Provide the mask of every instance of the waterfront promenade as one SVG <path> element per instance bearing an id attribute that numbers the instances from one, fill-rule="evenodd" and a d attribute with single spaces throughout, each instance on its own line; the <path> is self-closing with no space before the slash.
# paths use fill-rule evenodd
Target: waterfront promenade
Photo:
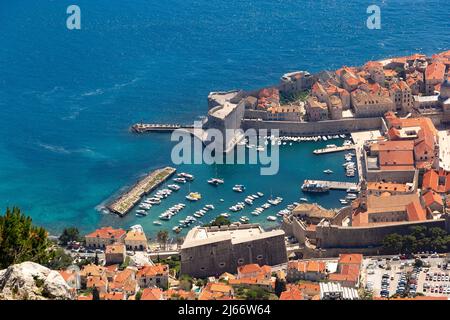
<path id="1" fill-rule="evenodd" d="M 131 126 L 131 130 L 134 132 L 138 133 L 157 132 L 171 132 L 178 129 L 192 129 L 195 127 L 192 125 L 170 124 L 158 124 L 142 123 L 138 123 Z"/>
<path id="2" fill-rule="evenodd" d="M 305 180 L 304 183 L 318 184 L 327 186 L 330 190 L 347 190 L 351 188 L 351 189 L 358 188 L 358 183 L 348 182 L 331 181 L 321 180 Z"/>
<path id="3" fill-rule="evenodd" d="M 176 171 L 176 169 L 171 167 L 165 167 L 165 168 L 156 170 L 151 172 L 142 179 L 135 184 L 130 190 L 123 194 L 109 205 L 107 207 L 108 210 L 121 216 L 125 215 L 141 200 L 143 196 L 148 194 L 173 175 Z"/>
<path id="4" fill-rule="evenodd" d="M 317 149 L 312 152 L 317 155 L 322 154 L 332 153 L 346 151 L 355 149 L 355 145 L 348 145 L 344 146 L 339 146 L 320 149 Z"/>

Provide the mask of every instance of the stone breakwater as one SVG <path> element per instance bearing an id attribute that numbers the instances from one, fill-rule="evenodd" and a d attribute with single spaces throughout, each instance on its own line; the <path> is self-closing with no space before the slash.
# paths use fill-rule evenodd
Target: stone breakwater
<path id="1" fill-rule="evenodd" d="M 139 180 L 133 187 L 124 193 L 110 204 L 106 206 L 108 210 L 121 216 L 125 216 L 132 208 L 136 206 L 138 202 L 142 199 L 142 197 L 148 194 L 172 176 L 176 171 L 176 169 L 171 167 L 167 167 L 155 170 L 146 175 L 143 179 Z"/>

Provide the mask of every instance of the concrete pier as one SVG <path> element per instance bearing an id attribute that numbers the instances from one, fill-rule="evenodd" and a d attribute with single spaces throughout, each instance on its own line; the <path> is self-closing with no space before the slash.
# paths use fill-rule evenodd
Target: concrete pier
<path id="1" fill-rule="evenodd" d="M 131 128 L 131 130 L 137 133 L 156 132 L 171 132 L 178 129 L 192 129 L 195 127 L 192 125 L 170 124 L 157 124 L 141 123 L 137 123 L 139 124 L 134 124 Z"/>
<path id="2" fill-rule="evenodd" d="M 346 146 L 334 147 L 331 148 L 317 149 L 312 152 L 317 155 L 322 154 L 333 153 L 338 152 L 351 150 L 355 149 L 355 145 L 350 145 Z"/>
<path id="3" fill-rule="evenodd" d="M 313 180 L 305 180 L 304 183 L 317 184 L 328 186 L 330 190 L 347 190 L 351 188 L 359 188 L 359 187 L 358 183 L 346 182 L 331 181 Z"/>
<path id="4" fill-rule="evenodd" d="M 171 167 L 167 167 L 165 168 L 159 169 L 149 173 L 142 179 L 135 184 L 131 189 L 124 193 L 111 203 L 112 204 L 107 205 L 107 209 L 112 212 L 117 214 L 120 216 L 124 216 L 141 200 L 143 196 L 147 195 L 173 175 L 176 171 L 176 169 Z"/>

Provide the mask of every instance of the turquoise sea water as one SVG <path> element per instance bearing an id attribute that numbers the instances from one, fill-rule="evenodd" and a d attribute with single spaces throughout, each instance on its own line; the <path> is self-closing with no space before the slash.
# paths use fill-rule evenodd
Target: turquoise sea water
<path id="1" fill-rule="evenodd" d="M 140 222 L 151 234 L 156 230 L 152 223 L 157 215 L 156 210 L 146 218 L 138 219 L 132 214 L 123 219 L 114 216 L 101 214 L 96 208 L 124 186 L 132 184 L 140 175 L 152 169 L 170 164 L 171 144 L 167 135 L 136 136 L 128 132 L 129 125 L 140 120 L 151 122 L 189 122 L 204 114 L 206 109 L 206 97 L 209 91 L 242 88 L 250 89 L 277 83 L 281 73 L 300 69 L 316 71 L 363 63 L 367 60 L 410 54 L 419 51 L 427 54 L 450 49 L 449 18 L 450 6 L 446 0 L 324 1 L 275 0 L 241 1 L 202 0 L 192 1 L 170 0 L 163 1 L 135 0 L 124 1 L 50 0 L 32 1 L 19 0 L 0 2 L 0 127 L 0 204 L 2 211 L 6 206 L 19 205 L 39 223 L 55 233 L 67 226 L 77 225 L 82 231 L 89 231 L 101 225 L 127 226 Z M 212 166 L 191 166 L 180 170 L 191 172 L 197 177 L 190 190 L 202 192 L 204 200 L 192 208 L 224 198 L 226 208 L 243 197 L 231 192 L 231 185 L 243 182 L 251 193 L 258 191 L 284 197 L 287 203 L 302 197 L 298 187 L 305 178 L 323 178 L 322 169 L 330 168 L 341 174 L 342 155 L 322 156 L 319 161 L 310 152 L 319 145 L 305 143 L 282 149 L 280 174 L 273 177 L 258 177 L 259 168 L 251 166 L 218 166 L 219 173 L 226 181 L 226 185 L 215 189 L 205 183 L 216 172 Z M 71 4 L 80 5 L 82 15 L 82 30 L 70 31 L 65 27 L 66 9 Z M 379 4 L 382 11 L 382 30 L 370 30 L 365 27 L 367 5 Z M 328 207 L 338 206 L 339 194 L 332 193 L 312 199 Z M 164 203 L 160 210 L 183 198 L 188 191 L 184 189 Z M 188 214 L 187 209 L 177 220 Z M 337 174 L 332 178 L 345 179 Z M 266 213 L 259 219 L 265 222 Z"/>

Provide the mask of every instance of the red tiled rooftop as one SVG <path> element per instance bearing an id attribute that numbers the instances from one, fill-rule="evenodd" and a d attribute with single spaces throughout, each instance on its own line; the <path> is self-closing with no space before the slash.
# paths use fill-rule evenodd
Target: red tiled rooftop
<path id="1" fill-rule="evenodd" d="M 425 209 L 422 207 L 419 200 L 415 200 L 406 207 L 408 221 L 425 221 L 427 218 Z"/>
<path id="2" fill-rule="evenodd" d="M 104 227 L 99 229 L 98 229 L 91 233 L 87 235 L 86 236 L 86 237 L 91 238 L 96 238 L 113 239 L 118 239 L 126 235 L 126 231 L 122 229 L 114 229 L 111 227 Z"/>

